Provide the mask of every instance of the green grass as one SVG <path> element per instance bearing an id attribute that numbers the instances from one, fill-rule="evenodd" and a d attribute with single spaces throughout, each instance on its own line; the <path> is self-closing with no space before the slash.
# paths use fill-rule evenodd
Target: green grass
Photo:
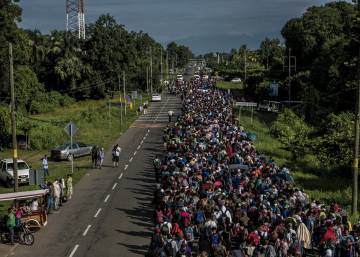
<path id="1" fill-rule="evenodd" d="M 140 104 L 137 100 L 134 107 L 131 111 L 128 107 L 127 110 L 127 115 L 123 117 L 123 125 L 120 124 L 120 117 L 119 98 L 115 98 L 111 100 L 110 117 L 109 115 L 108 100 L 91 100 L 75 103 L 66 108 L 60 108 L 54 112 L 31 116 L 33 118 L 45 121 L 61 122 L 73 120 L 78 128 L 78 132 L 74 138 L 75 141 L 96 144 L 107 149 L 122 133 L 126 131 L 129 127 L 137 118 L 136 110 Z M 30 151 L 20 150 L 18 153 L 19 158 L 24 160 L 34 169 L 42 168 L 41 159 L 45 154 L 50 155 L 50 149 L 46 149 L 39 151 Z M 49 161 L 49 170 L 50 174 L 49 181 L 53 181 L 56 177 L 64 177 L 71 172 L 70 162 L 66 161 L 59 162 Z M 88 156 L 80 158 L 74 160 L 74 168 L 73 181 L 75 185 L 91 166 L 91 158 Z M 71 140 L 63 131 L 64 124 L 60 123 L 56 128 L 64 134 L 62 141 L 57 143 L 61 143 Z M 11 149 L 0 152 L 0 159 L 11 157 Z M 38 186 L 20 186 L 18 190 L 23 191 L 33 190 L 38 188 Z M 0 193 L 5 193 L 12 192 L 13 188 L 6 188 L 0 185 Z M 0 203 L 0 213 L 7 209 L 10 203 Z M 148 96 L 143 96 L 143 100 L 149 100 Z"/>
<path id="2" fill-rule="evenodd" d="M 241 113 L 240 122 L 243 127 L 244 125 L 245 130 L 254 132 L 258 135 L 255 144 L 258 152 L 263 153 L 270 157 L 272 157 L 279 166 L 286 165 L 291 171 L 297 185 L 305 189 L 306 193 L 312 198 L 319 200 L 328 204 L 334 201 L 341 203 L 346 208 L 350 207 L 351 199 L 351 183 L 350 170 L 335 169 L 322 166 L 315 156 L 308 154 L 301 159 L 295 161 L 291 159 L 291 154 L 283 148 L 283 145 L 270 134 L 270 129 L 272 121 L 276 118 L 276 114 L 259 112 L 254 112 L 253 124 L 251 121 L 251 115 L 249 111 L 243 111 Z"/>
<path id="3" fill-rule="evenodd" d="M 223 89 L 243 89 L 243 83 L 241 82 L 235 83 L 224 81 L 217 81 L 216 83 L 216 87 Z"/>

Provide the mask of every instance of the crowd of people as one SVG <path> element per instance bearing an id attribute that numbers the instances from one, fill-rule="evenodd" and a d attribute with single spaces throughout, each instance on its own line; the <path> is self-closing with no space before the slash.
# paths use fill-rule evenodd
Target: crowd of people
<path id="1" fill-rule="evenodd" d="M 155 174 L 158 182 L 154 195 L 154 221 L 155 227 L 147 255 L 157 257 L 177 256 L 184 257 L 196 255 L 201 257 L 250 256 L 278 257 L 293 256 L 303 256 L 310 253 L 319 256 L 345 256 L 350 257 L 358 255 L 358 236 L 360 225 L 352 225 L 339 204 L 335 203 L 328 206 L 309 198 L 305 192 L 294 184 L 289 170 L 283 167 L 278 167 L 272 159 L 259 154 L 233 115 L 231 95 L 214 87 L 210 80 L 196 80 L 187 85 L 182 94 L 183 104 L 183 113 L 178 119 L 174 126 L 167 127 L 164 132 L 164 145 L 167 153 L 161 158 L 157 155 L 154 161 Z"/>

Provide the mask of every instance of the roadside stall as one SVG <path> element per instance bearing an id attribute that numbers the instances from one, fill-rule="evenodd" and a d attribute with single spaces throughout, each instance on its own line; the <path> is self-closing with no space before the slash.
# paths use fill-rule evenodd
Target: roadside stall
<path id="1" fill-rule="evenodd" d="M 13 205 L 18 211 L 21 207 L 22 215 L 21 222 L 25 224 L 28 229 L 32 232 L 36 232 L 42 227 L 47 225 L 47 215 L 45 207 L 45 197 L 49 190 L 44 190 L 38 190 L 12 193 L 0 194 L 0 202 L 9 201 L 14 201 Z"/>

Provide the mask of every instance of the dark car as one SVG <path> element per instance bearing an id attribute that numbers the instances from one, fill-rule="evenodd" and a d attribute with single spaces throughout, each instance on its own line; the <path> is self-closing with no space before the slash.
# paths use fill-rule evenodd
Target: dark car
<path id="1" fill-rule="evenodd" d="M 91 151 L 94 146 L 95 145 L 91 145 L 78 142 L 73 142 L 71 148 L 71 144 L 72 143 L 68 142 L 62 145 L 58 146 L 51 150 L 51 159 L 56 160 L 70 160 L 73 158 L 81 157 L 83 156 L 90 155 Z"/>

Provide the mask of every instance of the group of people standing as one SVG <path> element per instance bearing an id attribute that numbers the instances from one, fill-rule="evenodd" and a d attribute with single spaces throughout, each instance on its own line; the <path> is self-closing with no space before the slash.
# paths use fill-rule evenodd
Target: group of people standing
<path id="1" fill-rule="evenodd" d="M 49 214 L 53 212 L 51 211 L 57 211 L 62 204 L 67 201 L 71 199 L 73 194 L 73 183 L 71 174 L 68 174 L 66 178 L 58 178 L 53 181 L 54 182 L 46 181 L 45 182 L 45 183 L 42 187 L 42 189 L 46 189 L 49 191 L 48 192 L 45 198 L 46 198 L 46 205 L 47 213 Z"/>

